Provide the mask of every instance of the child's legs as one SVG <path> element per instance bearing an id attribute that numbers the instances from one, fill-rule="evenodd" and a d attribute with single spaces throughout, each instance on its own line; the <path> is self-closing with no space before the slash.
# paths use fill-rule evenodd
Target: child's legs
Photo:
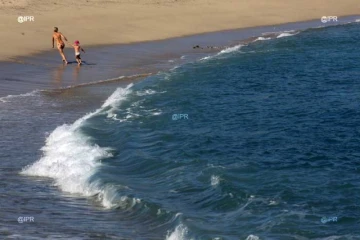
<path id="1" fill-rule="evenodd" d="M 80 55 L 76 55 L 76 62 L 77 60 L 78 64 L 81 64 L 82 60 L 81 62 L 81 58 Z"/>

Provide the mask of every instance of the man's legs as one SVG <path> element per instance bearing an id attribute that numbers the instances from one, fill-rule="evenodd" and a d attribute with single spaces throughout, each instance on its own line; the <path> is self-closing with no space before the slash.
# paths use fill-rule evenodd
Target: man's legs
<path id="1" fill-rule="evenodd" d="M 58 45 L 58 49 L 63 61 L 67 64 L 68 63 L 65 56 L 63 51 L 64 45 Z"/>

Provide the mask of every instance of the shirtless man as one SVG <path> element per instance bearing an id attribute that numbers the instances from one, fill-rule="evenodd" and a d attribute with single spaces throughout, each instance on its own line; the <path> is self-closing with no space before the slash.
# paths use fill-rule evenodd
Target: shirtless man
<path id="1" fill-rule="evenodd" d="M 58 32 L 58 28 L 56 27 L 54 27 L 54 32 L 52 37 L 52 41 L 53 47 L 54 49 L 54 41 L 55 39 L 57 43 L 57 47 L 59 51 L 64 63 L 66 64 L 68 63 L 64 54 L 63 50 L 65 46 L 65 44 L 62 38 L 66 41 L 67 41 L 66 37 L 60 32 Z"/>

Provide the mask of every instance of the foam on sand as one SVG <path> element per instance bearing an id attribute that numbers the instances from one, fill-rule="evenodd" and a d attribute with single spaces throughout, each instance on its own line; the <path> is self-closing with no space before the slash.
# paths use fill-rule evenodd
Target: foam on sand
<path id="1" fill-rule="evenodd" d="M 11 99 L 25 97 L 29 97 L 36 96 L 39 92 L 39 90 L 35 90 L 33 91 L 28 93 L 16 95 L 10 95 L 3 97 L 0 98 L 0 102 L 5 102 L 3 103 L 10 102 Z"/>

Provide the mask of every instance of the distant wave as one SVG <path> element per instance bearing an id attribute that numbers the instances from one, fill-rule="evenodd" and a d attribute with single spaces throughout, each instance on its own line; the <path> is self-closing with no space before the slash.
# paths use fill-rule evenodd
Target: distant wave
<path id="1" fill-rule="evenodd" d="M 291 31 L 277 32 L 263 33 L 264 36 L 257 37 L 253 42 L 260 41 L 264 41 L 273 39 L 276 35 L 276 38 L 281 38 L 286 37 L 293 36 L 299 33 L 299 32 L 293 30 L 289 30 Z M 221 55 L 230 53 L 235 52 L 242 48 L 244 46 L 246 46 L 246 44 L 240 44 L 235 46 L 226 48 L 217 53 L 217 54 L 204 57 L 199 60 L 202 61 L 203 61 L 215 58 Z M 268 37 L 271 36 L 273 37 Z"/>
<path id="2" fill-rule="evenodd" d="M 217 55 L 220 55 L 225 53 L 229 53 L 237 51 L 243 46 L 245 45 L 239 44 L 241 45 L 232 46 L 234 47 L 229 47 L 219 52 Z"/>
<path id="3" fill-rule="evenodd" d="M 232 47 L 228 47 L 222 50 L 216 54 L 212 56 L 209 56 L 201 58 L 200 61 L 202 61 L 214 58 L 215 57 L 219 56 L 223 54 L 226 54 L 238 51 L 241 47 L 246 46 L 242 44 L 240 44 Z"/>
<path id="4" fill-rule="evenodd" d="M 284 33 L 294 33 L 297 31 L 293 30 L 287 30 L 283 31 L 279 31 L 267 32 L 262 33 L 263 36 L 274 36 Z"/>
<path id="5" fill-rule="evenodd" d="M 257 37 L 253 42 L 259 41 L 263 41 L 270 40 L 276 37 L 276 38 L 280 38 L 292 36 L 296 35 L 300 32 L 299 31 L 291 30 L 287 31 L 279 32 L 271 32 L 263 33 L 263 36 Z M 245 44 L 240 44 L 232 47 L 228 47 L 224 49 L 217 53 L 217 54 L 204 57 L 199 60 L 202 61 L 203 61 L 215 58 L 221 55 L 230 53 L 235 52 L 242 48 L 243 47 L 247 45 Z"/>
<path id="6" fill-rule="evenodd" d="M 287 37 L 292 36 L 299 34 L 298 33 L 298 32 L 293 33 L 287 32 L 285 32 L 280 34 L 276 37 L 279 38 Z"/>
<path id="7" fill-rule="evenodd" d="M 273 38 L 269 37 L 258 37 L 258 38 L 254 40 L 254 42 L 257 41 L 263 41 L 270 40 Z"/>

